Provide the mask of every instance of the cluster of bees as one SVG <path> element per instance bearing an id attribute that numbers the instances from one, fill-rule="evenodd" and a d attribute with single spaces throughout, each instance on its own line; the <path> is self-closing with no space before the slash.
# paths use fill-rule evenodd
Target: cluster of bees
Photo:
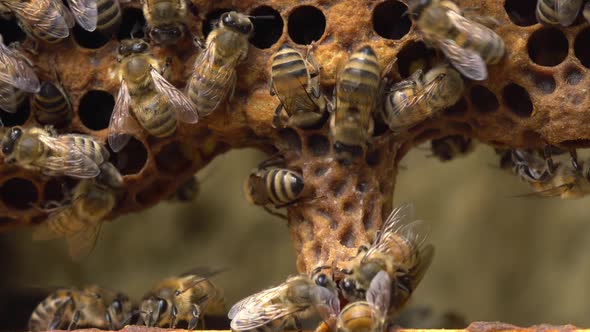
<path id="1" fill-rule="evenodd" d="M 223 293 L 208 279 L 223 270 L 210 270 L 206 268 L 196 268 L 178 276 L 170 277 L 162 280 L 157 283 L 145 294 L 138 308 L 134 306 L 131 300 L 123 293 L 93 285 L 81 288 L 57 289 L 41 302 L 32 313 L 28 323 L 28 330 L 33 332 L 40 331 L 64 329 L 72 330 L 77 328 L 90 327 L 101 329 L 117 330 L 128 324 L 143 324 L 150 327 L 169 327 L 184 326 L 191 330 L 196 328 L 200 318 L 204 312 L 215 312 L 224 311 Z"/>
<path id="2" fill-rule="evenodd" d="M 285 43 L 272 57 L 270 92 L 280 100 L 272 122 L 273 127 L 296 127 L 303 130 L 322 127 L 327 121 L 337 159 L 345 164 L 355 163 L 370 148 L 376 121 L 386 125 L 395 136 L 456 103 L 464 92 L 464 79 L 484 80 L 488 77 L 487 66 L 499 63 L 505 55 L 505 43 L 493 29 L 497 23 L 492 19 L 475 15 L 448 0 L 408 0 L 408 11 L 424 41 L 444 54 L 445 58 L 431 68 L 413 67 L 409 77 L 393 84 L 386 78 L 393 63 L 381 69 L 376 52 L 368 45 L 361 46 L 352 53 L 338 74 L 332 99 L 323 93 L 320 83 L 320 67 L 315 61 L 311 47 L 305 55 Z M 428 269 L 434 253 L 432 245 L 423 245 L 426 234 L 422 222 L 411 220 L 412 208 L 406 205 L 393 210 L 370 247 L 361 247 L 346 269 L 336 269 L 336 262 L 316 268 L 311 274 L 290 277 L 283 283 L 246 298 L 233 306 L 228 314 L 234 331 L 281 330 L 312 313 L 321 317 L 327 329 L 342 331 L 383 331 L 390 320 L 406 302 Z M 146 130 L 151 136 L 162 138 L 174 135 L 179 122 L 192 124 L 215 111 L 224 102 L 232 98 L 237 79 L 236 67 L 247 58 L 249 38 L 253 32 L 252 17 L 234 11 L 223 13 L 205 40 L 195 38 L 195 44 L 200 50 L 184 92 L 169 83 L 166 77 L 170 61 L 158 59 L 149 53 L 151 43 L 172 46 L 186 35 L 187 3 L 183 0 L 142 0 L 148 40 L 132 38 L 120 42 L 116 72 L 120 85 L 109 126 L 108 143 L 112 151 L 120 152 L 137 130 Z M 69 176 L 80 180 L 62 202 L 47 202 L 48 220 L 35 231 L 36 240 L 66 236 L 72 257 L 81 258 L 92 248 L 102 221 L 115 206 L 116 194 L 123 184 L 121 174 L 109 161 L 109 153 L 101 143 L 88 135 L 60 133 L 58 129 L 73 114 L 66 92 L 54 83 L 40 83 L 33 65 L 19 49 L 24 46 L 0 44 L 0 105 L 6 112 L 16 112 L 25 95 L 34 94 L 32 103 L 38 120 L 45 128 L 3 128 L 2 149 L 4 161 L 49 176 Z M 212 294 L 207 276 L 189 273 L 157 285 L 136 310 L 122 294 L 94 287 L 56 292 L 39 305 L 31 317 L 30 330 L 86 326 L 115 329 L 130 322 L 134 314 L 139 315 L 139 324 L 174 328 L 181 319 L 193 330 Z M 23 30 L 35 41 L 53 44 L 65 39 L 76 22 L 86 30 L 112 34 L 122 21 L 119 0 L 68 0 L 67 8 L 60 0 L 0 0 L 0 13 L 16 18 Z M 533 152 L 515 150 L 510 152 L 515 171 L 535 187 L 553 189 L 537 191 L 564 196 L 586 185 L 589 170 L 572 156 L 572 164 L 556 163 L 545 153 L 542 159 Z M 305 185 L 302 173 L 289 169 L 279 158 L 263 164 L 250 175 L 245 186 L 246 195 L 252 203 L 263 206 L 284 207 L 298 200 L 304 191 Z M 577 17 L 583 1 L 558 1 L 538 0 L 537 15 L 542 23 L 568 25 Z M 433 151 L 442 160 L 471 149 L 471 140 L 456 137 L 441 141 Z"/>

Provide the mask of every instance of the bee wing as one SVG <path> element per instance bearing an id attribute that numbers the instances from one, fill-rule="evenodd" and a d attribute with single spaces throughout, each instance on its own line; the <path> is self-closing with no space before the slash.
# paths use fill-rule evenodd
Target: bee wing
<path id="1" fill-rule="evenodd" d="M 231 325 L 232 330 L 241 331 L 245 331 L 254 329 L 268 324 L 274 321 L 288 317 L 304 309 L 304 308 L 296 306 L 288 305 L 281 303 L 271 304 L 267 305 L 240 311 L 237 314 L 232 320 L 230 325 Z"/>
<path id="2" fill-rule="evenodd" d="M 212 277 L 218 274 L 226 271 L 230 269 L 226 268 L 221 268 L 213 269 L 209 267 L 205 266 L 199 266 L 194 268 L 184 272 L 184 273 L 180 274 L 181 277 L 186 276 L 197 276 L 201 277 L 208 278 Z"/>
<path id="3" fill-rule="evenodd" d="M 536 191 L 529 193 L 512 196 L 514 197 L 518 197 L 520 198 L 527 197 L 544 198 L 561 196 L 565 192 L 571 190 L 575 185 L 571 183 L 567 183 L 565 184 L 549 188 L 544 190 Z"/>
<path id="4" fill-rule="evenodd" d="M 583 0 L 556 0 L 556 12 L 559 23 L 563 26 L 569 26 L 574 22 L 577 17 L 582 5 Z"/>
<path id="5" fill-rule="evenodd" d="M 123 80 L 120 87 L 109 124 L 109 128 L 108 141 L 109 145 L 114 152 L 118 152 L 122 150 L 129 141 L 131 136 L 129 132 L 131 128 L 136 128 L 137 124 L 135 120 L 131 115 L 129 111 L 130 103 L 130 96 L 126 82 Z"/>
<path id="6" fill-rule="evenodd" d="M 316 286 L 313 292 L 313 299 L 314 305 L 320 316 L 325 322 L 329 322 L 334 320 L 338 315 L 340 311 L 340 304 L 338 294 L 324 287 Z"/>
<path id="7" fill-rule="evenodd" d="M 374 241 L 373 246 L 377 246 L 383 239 L 384 235 L 391 233 L 397 232 L 401 227 L 405 225 L 409 219 L 413 218 L 415 211 L 413 204 L 408 203 L 404 203 L 399 206 L 392 211 L 382 226 Z"/>
<path id="8" fill-rule="evenodd" d="M 96 245 L 97 240 L 100 229 L 102 224 L 102 220 L 97 223 L 91 224 L 92 223 L 87 223 L 85 228 L 76 233 L 66 237 L 66 240 L 68 244 L 68 251 L 70 256 L 74 261 L 78 262 L 89 255 Z"/>
<path id="9" fill-rule="evenodd" d="M 18 104 L 16 96 L 16 92 L 17 92 L 13 86 L 6 84 L 0 84 L 0 108 L 5 111 L 9 113 L 16 113 L 18 109 Z"/>
<path id="10" fill-rule="evenodd" d="M 211 100 L 215 106 L 212 108 L 217 108 L 223 99 L 224 100 L 231 87 L 231 83 L 235 78 L 235 67 L 237 66 L 239 59 L 238 55 L 232 57 L 219 67 L 215 63 L 215 40 L 212 40 L 207 47 L 197 58 L 194 65 L 193 78 L 201 81 L 203 77 L 207 77 L 207 81 L 214 82 L 216 85 L 226 87 L 222 91 L 222 93 L 217 93 L 218 90 L 212 87 L 202 85 L 202 88 L 196 93 L 201 97 Z"/>
<path id="11" fill-rule="evenodd" d="M 18 52 L 0 43 L 0 62 L 3 67 L 0 71 L 0 81 L 4 82 L 21 90 L 28 92 L 35 93 L 40 90 L 40 83 L 36 74 L 27 61 L 24 60 Z"/>
<path id="12" fill-rule="evenodd" d="M 284 283 L 282 284 L 262 291 L 245 298 L 239 301 L 235 304 L 230 309 L 228 313 L 228 318 L 233 319 L 242 311 L 248 310 L 250 308 L 257 308 L 262 306 L 278 296 L 283 289 L 287 285 Z"/>
<path id="13" fill-rule="evenodd" d="M 91 32 L 96 30 L 98 13 L 97 8 L 97 0 L 68 0 L 69 6 L 73 14 L 76 21 L 82 28 L 86 30 Z"/>
<path id="14" fill-rule="evenodd" d="M 69 37 L 69 29 L 74 26 L 74 21 L 70 13 L 61 1 L 49 0 L 36 0 L 35 5 L 31 5 L 30 1 L 3 1 L 3 4 L 15 13 L 23 24 L 48 35 L 52 37 L 63 39 Z"/>
<path id="15" fill-rule="evenodd" d="M 420 104 L 425 100 L 432 98 L 437 91 L 438 84 L 442 81 L 442 76 L 438 76 L 441 78 L 437 78 L 429 82 L 424 86 L 411 98 L 406 98 L 394 106 L 393 110 L 394 114 L 402 113 L 402 112 L 411 110 L 415 106 Z M 395 89 L 395 87 L 392 88 Z"/>
<path id="16" fill-rule="evenodd" d="M 457 70 L 467 78 L 478 81 L 484 80 L 488 77 L 486 65 L 480 54 L 473 50 L 463 48 L 458 45 L 453 40 L 447 39 L 438 43 L 439 47 Z"/>
<path id="17" fill-rule="evenodd" d="M 46 175 L 59 175 L 64 174 L 72 177 L 83 178 L 95 178 L 100 172 L 99 166 L 90 158 L 75 146 L 70 144 L 69 140 L 63 140 L 58 137 L 53 137 L 39 134 L 38 139 L 53 151 L 53 155 L 40 162 L 40 167 L 43 168 Z"/>
<path id="18" fill-rule="evenodd" d="M 179 90 L 167 81 L 153 66 L 151 70 L 151 75 L 156 89 L 160 94 L 166 98 L 168 102 L 175 108 L 178 119 L 183 122 L 190 123 L 197 123 L 199 118 L 197 110 L 194 107 L 192 102 Z"/>
<path id="19" fill-rule="evenodd" d="M 433 245 L 429 244 L 420 250 L 418 258 L 418 262 L 416 266 L 410 273 L 412 274 L 413 278 L 411 278 L 412 282 L 412 289 L 416 288 L 423 278 L 432 262 L 434 255 L 435 250 Z"/>
<path id="20" fill-rule="evenodd" d="M 389 275 L 385 270 L 381 270 L 372 280 L 367 291 L 366 296 L 366 300 L 376 308 L 380 314 L 384 317 L 386 316 L 389 308 L 391 295 L 391 287 L 392 283 L 391 279 Z"/>
<path id="21" fill-rule="evenodd" d="M 52 212 L 48 217 L 46 221 L 36 227 L 32 235 L 33 240 L 38 241 L 43 241 L 50 240 L 62 237 L 64 235 L 59 229 L 64 227 L 59 226 L 61 220 L 69 220 L 72 214 L 71 205 L 67 204 L 59 207 L 56 211 Z"/>

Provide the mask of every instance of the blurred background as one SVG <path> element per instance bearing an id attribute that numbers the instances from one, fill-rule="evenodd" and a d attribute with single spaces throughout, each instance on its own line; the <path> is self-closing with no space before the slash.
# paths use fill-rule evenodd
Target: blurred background
<path id="1" fill-rule="evenodd" d="M 415 148 L 402 162 L 404 168 L 399 172 L 394 203 L 414 202 L 417 216 L 431 224 L 430 240 L 436 247 L 435 260 L 409 305 L 423 305 L 438 311 L 453 311 L 472 321 L 500 321 L 526 326 L 540 323 L 590 325 L 590 229 L 588 199 L 569 201 L 512 197 L 529 192 L 528 187 L 509 172 L 498 168 L 498 158 L 490 147 L 479 145 L 473 154 L 444 164 L 428 157 L 429 151 Z M 64 241 L 31 242 L 31 228 L 0 235 L 0 249 L 3 253 L 0 268 L 0 284 L 3 288 L 77 286 L 93 283 L 125 292 L 137 301 L 159 279 L 178 274 L 197 266 L 230 267 L 229 271 L 218 275 L 212 280 L 224 291 L 228 307 L 240 299 L 262 289 L 279 283 L 295 272 L 295 256 L 285 222 L 269 215 L 260 208 L 251 206 L 243 199 L 241 186 L 248 173 L 265 156 L 254 150 L 235 150 L 219 157 L 198 174 L 201 184 L 201 194 L 191 203 L 161 203 L 152 209 L 123 217 L 105 224 L 93 254 L 80 264 L 69 261 Z M 0 317 L 5 316 L 2 312 L 19 305 L 17 300 L 0 295 Z"/>

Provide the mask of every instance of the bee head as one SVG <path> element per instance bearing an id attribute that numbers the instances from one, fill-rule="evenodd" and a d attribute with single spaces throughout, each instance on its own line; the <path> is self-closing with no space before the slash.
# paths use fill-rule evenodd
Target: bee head
<path id="1" fill-rule="evenodd" d="M 242 14 L 241 14 L 234 11 L 230 12 L 226 12 L 221 15 L 219 23 L 221 27 L 229 28 L 237 32 L 241 33 L 245 35 L 250 35 L 253 31 L 253 25 L 249 18 Z"/>
<path id="2" fill-rule="evenodd" d="M 10 132 L 5 137 L 2 142 L 2 153 L 6 156 L 10 155 L 13 151 L 16 143 L 20 138 L 22 135 L 22 129 L 19 127 L 15 127 L 10 130 Z M 14 161 L 10 159 L 5 161 L 10 163 Z"/>
<path id="3" fill-rule="evenodd" d="M 162 298 L 158 297 L 150 297 L 142 302 L 140 310 L 141 314 L 141 318 L 146 326 L 151 327 L 155 326 L 159 319 L 164 316 L 164 314 L 167 310 L 168 304 L 166 300 Z"/>
<path id="4" fill-rule="evenodd" d="M 114 329 L 118 329 L 122 328 L 125 322 L 130 319 L 129 315 L 132 315 L 132 306 L 130 301 L 128 297 L 123 294 L 119 293 L 111 303 L 108 309 L 110 316 L 114 326 L 113 327 Z"/>
<path id="5" fill-rule="evenodd" d="M 149 33 L 150 38 L 159 44 L 165 44 L 167 45 L 174 44 L 184 37 L 184 26 L 179 24 L 176 25 L 158 26 L 151 29 Z"/>
<path id="6" fill-rule="evenodd" d="M 362 293 L 360 289 L 358 289 L 356 281 L 351 277 L 346 277 L 340 281 L 339 286 L 342 292 L 342 294 L 347 300 L 351 301 L 360 300 L 364 299 L 364 293 Z"/>
<path id="7" fill-rule="evenodd" d="M 144 40 L 138 39 L 128 39 L 122 41 L 118 49 L 119 56 L 127 56 L 133 54 L 139 54 L 144 53 L 148 50 L 149 46 Z"/>
<path id="8" fill-rule="evenodd" d="M 408 4 L 408 12 L 413 18 L 419 17 L 423 10 L 431 4 L 432 0 L 410 0 Z"/>

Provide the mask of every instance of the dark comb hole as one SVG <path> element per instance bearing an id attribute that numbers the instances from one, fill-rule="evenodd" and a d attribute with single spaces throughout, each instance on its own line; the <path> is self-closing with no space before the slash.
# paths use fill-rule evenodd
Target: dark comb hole
<path id="1" fill-rule="evenodd" d="M 186 169 L 191 166 L 192 161 L 188 159 L 186 153 L 182 151 L 183 144 L 179 142 L 171 142 L 163 147 L 158 153 L 155 157 L 156 162 L 158 169 L 165 173 L 172 174 L 179 174 L 182 170 Z"/>
<path id="2" fill-rule="evenodd" d="M 566 70 L 565 76 L 565 80 L 567 84 L 572 85 L 576 85 L 582 81 L 584 77 L 584 75 L 580 69 L 576 67 L 571 67 Z"/>
<path id="3" fill-rule="evenodd" d="M 353 213 L 356 207 L 356 205 L 355 203 L 351 201 L 348 201 L 344 203 L 342 208 L 345 213 L 349 214 Z"/>
<path id="4" fill-rule="evenodd" d="M 549 94 L 553 93 L 556 88 L 556 82 L 552 75 L 548 74 L 534 74 L 533 76 L 533 80 L 536 87 L 544 94 Z"/>
<path id="5" fill-rule="evenodd" d="M 355 236 L 353 232 L 352 228 L 349 227 L 342 232 L 339 242 L 343 245 L 348 248 L 354 248 L 355 246 Z"/>
<path id="6" fill-rule="evenodd" d="M 223 13 L 232 11 L 232 9 L 224 8 L 218 8 L 220 9 L 215 9 L 211 11 L 206 15 L 205 19 L 202 24 L 202 29 L 204 37 L 206 38 L 213 29 L 215 26 L 218 20 Z"/>
<path id="7" fill-rule="evenodd" d="M 477 112 L 482 113 L 489 113 L 498 110 L 499 106 L 499 102 L 494 93 L 485 87 L 480 85 L 474 85 L 470 91 L 470 96 L 471 102 Z"/>
<path id="8" fill-rule="evenodd" d="M 467 112 L 468 108 L 468 106 L 465 98 L 463 96 L 456 104 L 444 110 L 444 115 L 451 117 L 458 117 L 462 116 Z"/>
<path id="9" fill-rule="evenodd" d="M 43 191 L 43 201 L 45 202 L 52 201 L 59 202 L 64 199 L 64 190 L 67 190 L 64 183 L 61 179 L 53 178 L 48 181 L 45 185 Z"/>
<path id="10" fill-rule="evenodd" d="M 136 201 L 141 204 L 145 206 L 146 205 L 152 205 L 156 203 L 161 199 L 162 193 L 162 188 L 166 188 L 170 185 L 167 181 L 159 180 L 153 183 L 143 190 L 136 194 Z"/>
<path id="11" fill-rule="evenodd" d="M 515 24 L 519 26 L 528 26 L 533 25 L 537 23 L 536 14 L 535 15 L 537 0 L 506 0 L 504 6 L 506 12 L 510 20 Z"/>
<path id="12" fill-rule="evenodd" d="M 377 166 L 379 164 L 380 160 L 380 155 L 379 151 L 375 150 L 373 150 L 368 153 L 366 157 L 366 163 L 371 167 Z"/>
<path id="13" fill-rule="evenodd" d="M 528 53 L 531 60 L 535 63 L 542 66 L 555 66 L 561 63 L 566 57 L 568 53 L 568 41 L 564 34 L 561 30 L 554 28 L 543 28 L 534 32 L 528 40 Z"/>
<path id="14" fill-rule="evenodd" d="M 27 96 L 23 102 L 19 105 L 15 113 L 10 113 L 3 111 L 0 112 L 0 120 L 2 121 L 2 125 L 8 127 L 23 125 L 28 119 L 30 115 L 30 108 L 29 97 Z"/>
<path id="15" fill-rule="evenodd" d="M 533 105 L 528 93 L 525 88 L 521 86 L 514 83 L 511 83 L 504 87 L 502 94 L 504 103 L 508 108 L 512 112 L 520 117 L 528 117 L 532 114 L 533 110 Z"/>
<path id="16" fill-rule="evenodd" d="M 344 191 L 346 184 L 346 182 L 341 180 L 335 180 L 330 183 L 330 189 L 335 197 L 338 197 L 342 195 Z"/>
<path id="17" fill-rule="evenodd" d="M 250 41 L 256 47 L 262 49 L 268 48 L 275 44 L 280 38 L 282 34 L 284 25 L 281 15 L 274 9 L 268 6 L 260 6 L 251 11 L 250 15 L 255 17 L 251 20 L 254 26 L 254 34 Z M 256 19 L 255 16 L 272 16 L 273 18 Z"/>
<path id="18" fill-rule="evenodd" d="M 109 125 L 110 118 L 112 114 L 115 102 L 114 97 L 108 92 L 100 90 L 90 90 L 81 98 L 78 112 L 82 123 L 88 128 L 92 130 L 99 130 L 106 129 Z"/>
<path id="19" fill-rule="evenodd" d="M 5 182 L 0 189 L 0 197 L 5 204 L 10 207 L 21 210 L 26 210 L 31 208 L 31 204 L 37 203 L 38 197 L 38 192 L 36 186 L 29 180 L 22 178 L 11 178 Z"/>
<path id="20" fill-rule="evenodd" d="M 288 147 L 288 148 L 292 150 L 290 152 L 300 153 L 302 148 L 302 143 L 300 138 L 296 131 L 290 128 L 286 128 L 279 131 L 279 135 L 281 139 Z"/>
<path id="21" fill-rule="evenodd" d="M 320 39 L 324 33 L 326 25 L 326 20 L 322 11 L 312 6 L 302 6 L 294 9 L 290 14 L 288 20 L 288 32 L 290 37 L 296 44 L 307 45 Z"/>
<path id="22" fill-rule="evenodd" d="M 358 180 L 358 182 L 355 188 L 357 192 L 363 193 L 368 189 L 369 185 L 370 184 L 366 181 L 362 180 Z"/>
<path id="23" fill-rule="evenodd" d="M 323 176 L 328 170 L 328 168 L 326 167 L 320 166 L 314 169 L 314 175 L 317 177 Z"/>
<path id="24" fill-rule="evenodd" d="M 311 135 L 308 139 L 307 144 L 308 148 L 313 156 L 319 157 L 325 155 L 329 152 L 330 148 L 330 144 L 328 139 L 324 136 L 320 135 Z"/>
<path id="25" fill-rule="evenodd" d="M 578 58 L 581 64 L 587 68 L 590 68 L 590 48 L 587 46 L 590 45 L 590 29 L 586 28 L 579 33 L 576 37 L 574 44 L 574 49 L 576 57 Z"/>
<path id="26" fill-rule="evenodd" d="M 118 153 L 111 152 L 111 161 L 121 173 L 121 175 L 129 175 L 139 173 L 147 162 L 147 151 L 143 143 L 132 136 L 127 145 Z"/>
<path id="27" fill-rule="evenodd" d="M 373 12 L 372 18 L 374 31 L 381 36 L 388 39 L 399 40 L 409 32 L 412 23 L 408 15 L 406 15 L 408 9 L 406 5 L 399 1 L 393 0 L 388 0 L 381 3 L 376 6 Z"/>
<path id="28" fill-rule="evenodd" d="M 17 220 L 9 217 L 0 217 L 0 226 L 12 224 L 17 222 Z"/>
<path id="29" fill-rule="evenodd" d="M 137 8 L 128 7 L 123 10 L 122 18 L 122 22 L 120 26 L 117 34 L 117 38 L 119 41 L 125 39 L 132 38 L 131 34 L 133 33 L 133 38 L 145 38 L 144 31 L 146 25 L 146 21 L 144 16 L 142 10 Z"/>
<path id="30" fill-rule="evenodd" d="M 374 204 L 371 200 L 369 203 L 366 209 L 363 213 L 362 222 L 365 231 L 367 231 L 371 230 L 374 226 L 373 214 Z"/>
<path id="31" fill-rule="evenodd" d="M 419 42 L 413 42 L 407 43 L 397 55 L 397 62 L 399 73 L 402 78 L 407 78 L 418 69 L 422 69 L 425 71 L 431 68 L 430 62 L 436 55 L 435 50 L 427 48 L 423 42 L 417 41 Z"/>
<path id="32" fill-rule="evenodd" d="M 16 18 L 13 17 L 9 19 L 0 18 L 0 34 L 3 36 L 3 44 L 8 45 L 13 42 L 23 42 L 26 38 L 26 34 L 20 27 L 17 22 Z"/>
<path id="33" fill-rule="evenodd" d="M 89 32 L 80 27 L 77 23 L 73 29 L 73 36 L 76 43 L 80 46 L 84 48 L 91 49 L 97 49 L 105 45 L 110 39 L 109 37 L 98 31 Z"/>
<path id="34" fill-rule="evenodd" d="M 318 209 L 317 211 L 320 216 L 324 218 L 325 218 L 325 220 L 329 222 L 330 226 L 330 229 L 334 230 L 337 229 L 338 225 L 337 221 L 335 220 L 329 212 L 323 209 Z"/>

